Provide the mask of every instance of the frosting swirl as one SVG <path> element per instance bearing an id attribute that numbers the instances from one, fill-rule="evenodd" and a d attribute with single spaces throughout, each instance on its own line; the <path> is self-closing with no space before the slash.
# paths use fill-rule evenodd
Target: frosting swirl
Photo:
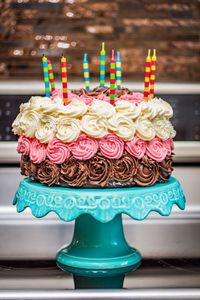
<path id="1" fill-rule="evenodd" d="M 84 134 L 81 134 L 77 140 L 77 141 L 72 143 L 69 145 L 72 153 L 74 157 L 80 160 L 87 160 L 91 158 L 97 153 L 98 149 L 98 143 L 96 139 L 91 138 Z"/>
<path id="2" fill-rule="evenodd" d="M 60 178 L 62 182 L 70 186 L 82 186 L 87 181 L 88 169 L 86 163 L 83 161 L 79 161 L 73 157 L 71 156 L 66 162 L 61 165 L 61 174 Z"/>
<path id="3" fill-rule="evenodd" d="M 104 156 L 111 159 L 118 159 L 123 155 L 124 149 L 124 144 L 123 140 L 122 140 L 115 135 L 111 134 L 108 134 L 108 135 L 100 139 L 99 142 L 100 153 Z"/>
<path id="4" fill-rule="evenodd" d="M 88 161 L 88 165 L 89 173 L 88 179 L 90 183 L 90 184 L 95 185 L 105 186 L 108 182 L 113 173 L 112 170 L 112 161 L 107 159 L 99 154 L 96 154 L 92 159 Z"/>
<path id="5" fill-rule="evenodd" d="M 146 153 L 149 157 L 158 162 L 160 162 L 164 160 L 166 156 L 168 151 L 167 149 L 163 143 L 159 138 L 154 138 L 154 139 L 148 142 L 146 146 Z"/>
<path id="6" fill-rule="evenodd" d="M 81 130 L 90 136 L 96 138 L 100 138 L 104 136 L 108 133 L 107 128 L 107 123 L 106 119 L 102 118 L 97 117 L 99 116 L 93 115 L 84 115 L 81 121 Z"/>
<path id="7" fill-rule="evenodd" d="M 30 153 L 30 158 L 34 163 L 39 164 L 46 159 L 46 144 L 41 144 L 37 139 L 33 139 L 31 144 Z"/>
<path id="8" fill-rule="evenodd" d="M 160 138 L 164 140 L 168 139 L 169 138 L 174 138 L 176 134 L 176 132 L 173 127 L 170 121 L 165 118 L 161 119 L 157 118 L 152 121 L 156 132 L 156 135 Z"/>
<path id="9" fill-rule="evenodd" d="M 42 116 L 38 127 L 37 128 L 35 135 L 36 138 L 42 143 L 47 143 L 53 139 L 55 135 L 56 131 L 56 119 L 52 116 Z"/>
<path id="10" fill-rule="evenodd" d="M 20 153 L 21 153 L 25 156 L 28 156 L 30 152 L 31 144 L 31 140 L 30 140 L 24 136 L 20 136 L 18 140 L 17 152 Z"/>
<path id="11" fill-rule="evenodd" d="M 87 106 L 83 101 L 77 100 L 76 99 L 72 101 L 72 102 L 65 106 L 62 105 L 59 109 L 58 112 L 60 115 L 65 115 L 72 118 L 74 117 L 79 118 L 84 115 L 87 111 Z"/>
<path id="12" fill-rule="evenodd" d="M 60 174 L 60 170 L 59 166 L 48 160 L 43 161 L 38 167 L 36 178 L 37 179 L 41 182 L 41 183 L 46 184 L 49 186 L 53 185 L 58 183 Z"/>
<path id="13" fill-rule="evenodd" d="M 113 174 L 114 179 L 120 182 L 125 182 L 132 183 L 133 181 L 134 175 L 136 174 L 137 170 L 137 159 L 134 159 L 136 158 L 130 156 L 129 154 L 125 153 L 121 158 L 114 161 L 113 164 L 113 170 L 114 176 Z"/>
<path id="14" fill-rule="evenodd" d="M 130 119 L 135 119 L 139 116 L 141 111 L 141 107 L 139 106 L 137 106 L 133 103 L 129 101 L 122 100 L 118 100 L 115 105 L 115 109 L 117 113 L 120 113 L 126 116 L 132 118 Z"/>
<path id="15" fill-rule="evenodd" d="M 141 161 L 140 162 L 138 166 L 137 174 L 136 174 L 134 179 L 135 183 L 141 186 L 147 186 L 152 185 L 157 181 L 159 173 L 158 167 L 157 163 L 150 158 L 149 158 L 145 155 Z"/>
<path id="16" fill-rule="evenodd" d="M 68 143 L 76 140 L 78 137 L 80 133 L 80 124 L 79 120 L 65 117 L 60 117 L 57 122 L 57 130 L 56 137 L 62 141 L 64 142 L 68 142 Z"/>
<path id="17" fill-rule="evenodd" d="M 139 159 L 141 159 L 144 155 L 146 151 L 146 142 L 143 141 L 136 136 L 129 142 L 126 142 L 125 145 L 125 149 L 133 156 Z"/>
<path id="18" fill-rule="evenodd" d="M 100 100 L 94 100 L 89 109 L 89 113 L 97 116 L 101 118 L 108 118 L 113 117 L 111 116 L 115 113 L 115 109 L 114 106 L 107 102 Z"/>
<path id="19" fill-rule="evenodd" d="M 138 118 L 135 123 L 136 127 L 136 133 L 139 138 L 146 141 L 152 140 L 155 136 L 155 130 L 152 124 L 148 119 L 142 118 Z"/>
<path id="20" fill-rule="evenodd" d="M 124 139 L 125 140 L 131 140 L 135 133 L 135 126 L 133 122 L 130 118 L 119 113 L 116 113 L 113 117 L 108 120 L 108 125 L 110 130 L 112 131 L 118 136 Z"/>
<path id="21" fill-rule="evenodd" d="M 33 138 L 35 137 L 35 133 L 37 129 L 39 122 L 41 118 L 40 113 L 39 115 L 36 111 L 32 111 L 26 110 L 22 113 L 20 120 L 19 121 L 20 130 L 26 137 Z"/>
<path id="22" fill-rule="evenodd" d="M 159 181 L 164 182 L 166 182 L 169 178 L 170 177 L 173 170 L 172 164 L 173 166 L 173 160 L 171 155 L 169 156 L 167 156 L 166 159 L 159 164 Z"/>
<path id="23" fill-rule="evenodd" d="M 56 164 L 62 164 L 65 160 L 69 158 L 70 154 L 70 150 L 67 144 L 63 142 L 56 138 L 54 138 L 48 143 L 47 150 L 47 156 L 50 160 Z"/>

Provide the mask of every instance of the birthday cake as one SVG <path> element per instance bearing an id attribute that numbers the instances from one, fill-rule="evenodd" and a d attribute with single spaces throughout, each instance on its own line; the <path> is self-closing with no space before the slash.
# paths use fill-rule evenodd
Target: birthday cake
<path id="1" fill-rule="evenodd" d="M 98 87 L 89 91 L 82 89 L 74 91 L 68 91 L 68 104 L 63 106 L 63 97 L 61 91 L 55 89 L 51 97 L 32 96 L 27 103 L 21 104 L 20 111 L 13 124 L 13 133 L 19 136 L 17 150 L 21 155 L 21 173 L 31 179 L 50 186 L 57 185 L 68 187 L 98 187 L 149 186 L 159 182 L 166 182 L 172 173 L 173 151 L 173 139 L 175 135 L 175 131 L 170 121 L 173 111 L 170 105 L 160 98 L 149 98 L 147 102 L 141 93 L 136 93 L 124 88 L 116 88 L 115 93 L 115 104 L 111 105 L 109 94 L 111 89 Z"/>

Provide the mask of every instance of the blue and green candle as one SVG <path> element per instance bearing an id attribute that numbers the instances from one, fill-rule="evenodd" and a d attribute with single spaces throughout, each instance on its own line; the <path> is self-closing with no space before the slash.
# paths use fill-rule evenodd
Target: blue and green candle
<path id="1" fill-rule="evenodd" d="M 45 95 L 46 97 L 50 97 L 50 84 L 49 80 L 48 65 L 48 61 L 46 56 L 45 58 L 44 54 L 42 59 L 43 73 L 44 77 L 45 91 Z"/>
<path id="2" fill-rule="evenodd" d="M 102 44 L 102 48 L 100 52 L 100 87 L 103 88 L 105 87 L 105 80 L 106 64 L 106 54 L 104 42 Z"/>
<path id="3" fill-rule="evenodd" d="M 87 53 L 84 54 L 83 63 L 83 71 L 85 86 L 85 88 L 88 92 L 90 89 L 90 79 L 89 66 L 88 62 Z"/>
<path id="4" fill-rule="evenodd" d="M 121 64 L 121 60 L 120 53 L 118 50 L 116 60 L 116 84 L 117 88 L 121 88 L 122 79 Z"/>

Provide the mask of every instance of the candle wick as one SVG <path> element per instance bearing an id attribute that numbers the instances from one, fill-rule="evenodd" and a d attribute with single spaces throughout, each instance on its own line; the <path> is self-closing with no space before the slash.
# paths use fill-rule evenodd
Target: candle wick
<path id="1" fill-rule="evenodd" d="M 102 51 L 105 51 L 105 47 L 104 49 L 105 46 L 105 43 L 103 41 L 102 43 Z"/>
<path id="2" fill-rule="evenodd" d="M 153 56 L 156 56 L 156 49 L 154 49 L 153 52 Z"/>
<path id="3" fill-rule="evenodd" d="M 148 57 L 150 57 L 151 50 L 149 48 L 148 51 Z"/>
<path id="4" fill-rule="evenodd" d="M 111 57 L 113 61 L 114 59 L 114 50 L 112 50 L 112 57 Z"/>

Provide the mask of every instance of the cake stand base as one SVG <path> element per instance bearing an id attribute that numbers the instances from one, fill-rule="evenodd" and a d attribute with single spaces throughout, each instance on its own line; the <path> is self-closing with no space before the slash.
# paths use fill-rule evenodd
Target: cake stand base
<path id="1" fill-rule="evenodd" d="M 71 244 L 58 252 L 56 259 L 58 266 L 63 270 L 72 273 L 74 278 L 75 288 L 80 289 L 91 289 L 122 288 L 125 274 L 126 273 L 138 268 L 141 263 L 141 255 L 137 250 L 129 246 L 125 239 L 123 230 L 121 214 L 116 215 L 113 220 L 106 223 L 99 222 L 87 213 L 78 217 L 75 222 L 74 235 Z"/>

